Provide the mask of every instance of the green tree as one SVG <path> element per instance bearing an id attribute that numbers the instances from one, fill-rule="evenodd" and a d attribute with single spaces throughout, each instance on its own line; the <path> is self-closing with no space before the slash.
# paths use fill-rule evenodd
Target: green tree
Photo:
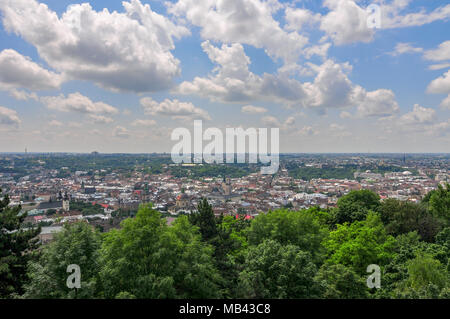
<path id="1" fill-rule="evenodd" d="M 297 246 L 291 245 L 282 246 L 279 242 L 272 240 L 267 240 L 257 246 L 249 248 L 244 265 L 244 268 L 239 277 L 239 290 L 243 298 L 318 298 L 321 292 L 321 287 L 314 279 L 317 272 L 317 268 L 312 261 L 311 255 L 307 252 L 301 251 Z"/>
<path id="2" fill-rule="evenodd" d="M 354 272 L 351 268 L 338 264 L 335 265 L 331 264 L 323 264 L 316 277 L 316 281 L 323 284 L 325 288 L 322 297 L 328 299 L 362 299 L 368 297 L 367 285 L 363 278 Z"/>
<path id="3" fill-rule="evenodd" d="M 179 217 L 170 228 L 157 210 L 156 212 L 150 204 L 141 206 L 135 218 L 124 220 L 121 224 L 122 228 L 105 234 L 102 250 L 102 265 L 101 276 L 106 298 L 111 298 L 127 296 L 134 296 L 138 298 L 215 298 L 220 296 L 219 289 L 217 284 L 221 279 L 213 262 L 213 247 L 201 241 L 201 236 L 197 227 L 190 224 L 186 216 Z"/>
<path id="4" fill-rule="evenodd" d="M 369 211 L 376 211 L 380 205 L 380 199 L 379 195 L 369 190 L 360 190 L 356 191 L 350 191 L 347 195 L 343 196 L 338 200 L 337 204 L 338 208 L 335 212 L 335 220 L 336 224 L 341 224 L 347 222 L 351 223 L 355 221 L 360 221 L 365 219 Z"/>
<path id="5" fill-rule="evenodd" d="M 194 225 L 198 226 L 201 234 L 204 241 L 208 241 L 218 235 L 217 222 L 216 218 L 213 211 L 212 206 L 208 202 L 206 198 L 204 198 L 198 203 L 197 212 L 193 213 L 189 215 L 189 221 Z"/>
<path id="6" fill-rule="evenodd" d="M 397 235 L 405 234 L 410 232 L 417 231 L 424 241 L 432 242 L 441 228 L 439 220 L 429 213 L 425 206 L 408 202 L 396 200 L 397 199 L 388 199 L 383 202 L 379 208 L 381 218 L 386 227 L 388 234 Z"/>
<path id="7" fill-rule="evenodd" d="M 428 204 L 430 210 L 433 215 L 443 220 L 448 227 L 450 224 L 450 185 L 448 182 L 444 188 L 440 183 L 437 189 L 430 192 L 424 197 L 423 202 Z"/>
<path id="8" fill-rule="evenodd" d="M 351 267 L 357 274 L 362 275 L 366 273 L 367 266 L 371 264 L 376 264 L 380 266 L 386 265 L 394 255 L 395 239 L 391 236 L 387 234 L 385 229 L 378 214 L 370 212 L 364 221 L 360 221 L 349 224 L 337 225 L 337 229 L 331 232 L 329 238 L 323 242 L 328 252 L 328 262 L 335 264 L 340 264 Z"/>
<path id="9" fill-rule="evenodd" d="M 27 264 L 31 259 L 32 255 L 30 252 L 38 246 L 38 241 L 36 237 L 40 232 L 40 227 L 25 229 L 23 224 L 27 214 L 25 213 L 21 214 L 21 206 L 9 207 L 10 200 L 7 194 L 0 201 L 0 298 L 7 298 L 13 295 L 19 295 L 23 293 L 23 286 L 26 281 L 26 270 Z M 2 191 L 0 189 L 0 195 L 3 195 Z"/>
<path id="10" fill-rule="evenodd" d="M 407 262 L 408 268 L 407 266 L 408 275 L 407 279 L 397 285 L 397 289 L 394 291 L 394 295 L 398 298 L 432 298 L 434 299 L 442 297 L 446 298 L 450 287 L 450 274 L 446 268 L 438 260 L 427 254 L 418 254 L 415 258 Z"/>
<path id="11" fill-rule="evenodd" d="M 310 252 L 315 262 L 319 262 L 325 251 L 321 245 L 322 240 L 328 235 L 328 229 L 320 223 L 318 216 L 308 211 L 298 211 L 294 212 L 285 209 L 281 209 L 258 215 L 252 222 L 248 232 L 248 240 L 251 245 L 257 245 L 263 242 L 267 239 L 275 240 L 281 244 L 290 244 L 298 246 L 300 250 Z"/>
<path id="12" fill-rule="evenodd" d="M 25 285 L 25 292 L 24 297 L 29 298 L 93 298 L 97 296 L 100 291 L 98 274 L 100 269 L 99 258 L 99 251 L 101 243 L 100 234 L 96 231 L 88 224 L 84 222 L 78 222 L 71 224 L 66 224 L 61 232 L 55 235 L 54 241 L 44 247 L 38 261 L 29 263 L 28 268 L 28 275 L 30 282 Z M 81 275 L 81 288 L 76 290 L 68 288 L 66 282 L 70 273 L 67 273 L 67 267 L 72 264 L 76 264 L 80 267 Z"/>

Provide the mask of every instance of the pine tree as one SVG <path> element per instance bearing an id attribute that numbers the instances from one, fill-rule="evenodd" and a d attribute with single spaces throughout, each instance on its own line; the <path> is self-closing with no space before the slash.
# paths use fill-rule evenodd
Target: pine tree
<path id="1" fill-rule="evenodd" d="M 9 207 L 10 200 L 8 195 L 4 195 L 4 197 L 0 202 L 0 298 L 7 298 L 17 294 L 22 294 L 23 290 L 23 285 L 26 280 L 26 271 L 27 263 L 31 257 L 30 252 L 37 247 L 38 241 L 36 237 L 40 232 L 40 227 L 34 227 L 26 229 L 22 226 L 27 214 L 21 214 L 21 206 Z M 0 196 L 4 194 L 0 189 Z"/>
<path id="2" fill-rule="evenodd" d="M 194 213 L 189 216 L 189 221 L 194 225 L 198 226 L 202 235 L 202 239 L 205 241 L 208 241 L 218 235 L 217 223 L 212 207 L 208 202 L 206 198 L 203 198 L 199 203 L 197 208 L 198 212 Z"/>

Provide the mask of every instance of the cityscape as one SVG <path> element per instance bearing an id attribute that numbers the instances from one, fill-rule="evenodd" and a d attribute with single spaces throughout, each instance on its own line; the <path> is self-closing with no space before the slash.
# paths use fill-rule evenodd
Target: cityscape
<path id="1" fill-rule="evenodd" d="M 335 207 L 339 198 L 353 190 L 369 189 L 378 194 L 382 200 L 390 198 L 418 204 L 427 193 L 450 181 L 450 156 L 446 154 L 439 155 L 401 154 L 329 154 L 281 155 L 281 168 L 276 175 L 263 175 L 254 167 L 244 164 L 239 167 L 225 164 L 172 164 L 169 155 L 83 154 L 22 154 L 3 155 L 0 159 L 3 171 L 0 175 L 1 190 L 9 194 L 12 206 L 20 205 L 28 215 L 26 222 L 44 225 L 43 232 L 49 239 L 52 233 L 59 231 L 64 223 L 83 219 L 109 230 L 111 224 L 117 227 L 122 218 L 135 215 L 141 203 L 152 203 L 155 209 L 166 215 L 169 223 L 180 214 L 188 214 L 195 210 L 201 198 L 207 198 L 213 207 L 214 215 L 242 215 L 250 219 L 261 213 L 286 207 L 297 210 L 318 206 L 323 209 Z M 127 166 L 122 164 L 122 158 L 126 158 Z M 70 166 L 57 167 L 71 162 Z"/>
<path id="2" fill-rule="evenodd" d="M 430 299 L 443 306 L 450 297 L 450 7 L 449 1 L 397 0 L 0 0 L 0 303 L 17 309 L 54 310 L 52 302 L 47 308 L 43 300 L 63 303 L 63 308 L 86 310 L 78 305 L 88 301 L 98 309 L 134 309 L 136 298 L 148 313 L 159 310 L 169 317 L 282 317 L 281 310 L 294 312 L 311 306 L 317 316 L 323 310 L 357 313 L 347 299 L 369 309 L 382 309 L 387 301 Z"/>

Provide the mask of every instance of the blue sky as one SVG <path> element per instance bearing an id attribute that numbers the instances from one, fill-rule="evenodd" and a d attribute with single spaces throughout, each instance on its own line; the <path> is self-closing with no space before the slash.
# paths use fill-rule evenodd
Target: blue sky
<path id="1" fill-rule="evenodd" d="M 0 151 L 28 151 L 109 152 L 169 152 L 173 144 L 169 135 L 175 127 L 192 128 L 194 119 L 204 119 L 204 127 L 280 127 L 280 152 L 447 152 L 450 148 L 450 5 L 442 1 L 397 0 L 389 1 L 328 0 L 322 1 L 232 0 L 120 1 L 4 0 L 0 6 Z M 379 28 L 368 28 L 366 6 L 376 4 L 381 12 L 376 18 Z"/>

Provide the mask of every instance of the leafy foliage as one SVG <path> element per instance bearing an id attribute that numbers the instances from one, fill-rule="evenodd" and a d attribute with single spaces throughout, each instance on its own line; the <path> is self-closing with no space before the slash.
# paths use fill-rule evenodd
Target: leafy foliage
<path id="1" fill-rule="evenodd" d="M 243 296 L 253 298 L 317 298 L 320 294 L 320 287 L 314 279 L 317 269 L 313 262 L 309 253 L 300 250 L 297 246 L 291 245 L 282 245 L 277 241 L 269 239 L 258 245 L 249 248 L 244 265 L 244 269 L 240 274 L 240 285 L 239 290 Z"/>
<path id="2" fill-rule="evenodd" d="M 29 283 L 25 285 L 25 292 L 24 296 L 27 298 L 92 298 L 97 296 L 99 292 L 99 280 L 98 276 L 99 262 L 100 235 L 91 226 L 84 222 L 78 222 L 73 224 L 66 224 L 62 232 L 58 233 L 55 240 L 44 248 L 38 261 L 29 263 L 28 268 Z M 66 282 L 68 276 L 67 267 L 72 264 L 79 265 L 81 272 L 81 289 L 74 291 L 68 288 Z"/>
<path id="3" fill-rule="evenodd" d="M 337 204 L 338 208 L 335 217 L 335 223 L 340 224 L 347 222 L 351 223 L 355 221 L 360 221 L 365 219 L 369 211 L 377 211 L 380 205 L 380 197 L 375 193 L 371 191 L 367 190 L 361 190 L 357 191 L 352 191 L 339 199 Z"/>

